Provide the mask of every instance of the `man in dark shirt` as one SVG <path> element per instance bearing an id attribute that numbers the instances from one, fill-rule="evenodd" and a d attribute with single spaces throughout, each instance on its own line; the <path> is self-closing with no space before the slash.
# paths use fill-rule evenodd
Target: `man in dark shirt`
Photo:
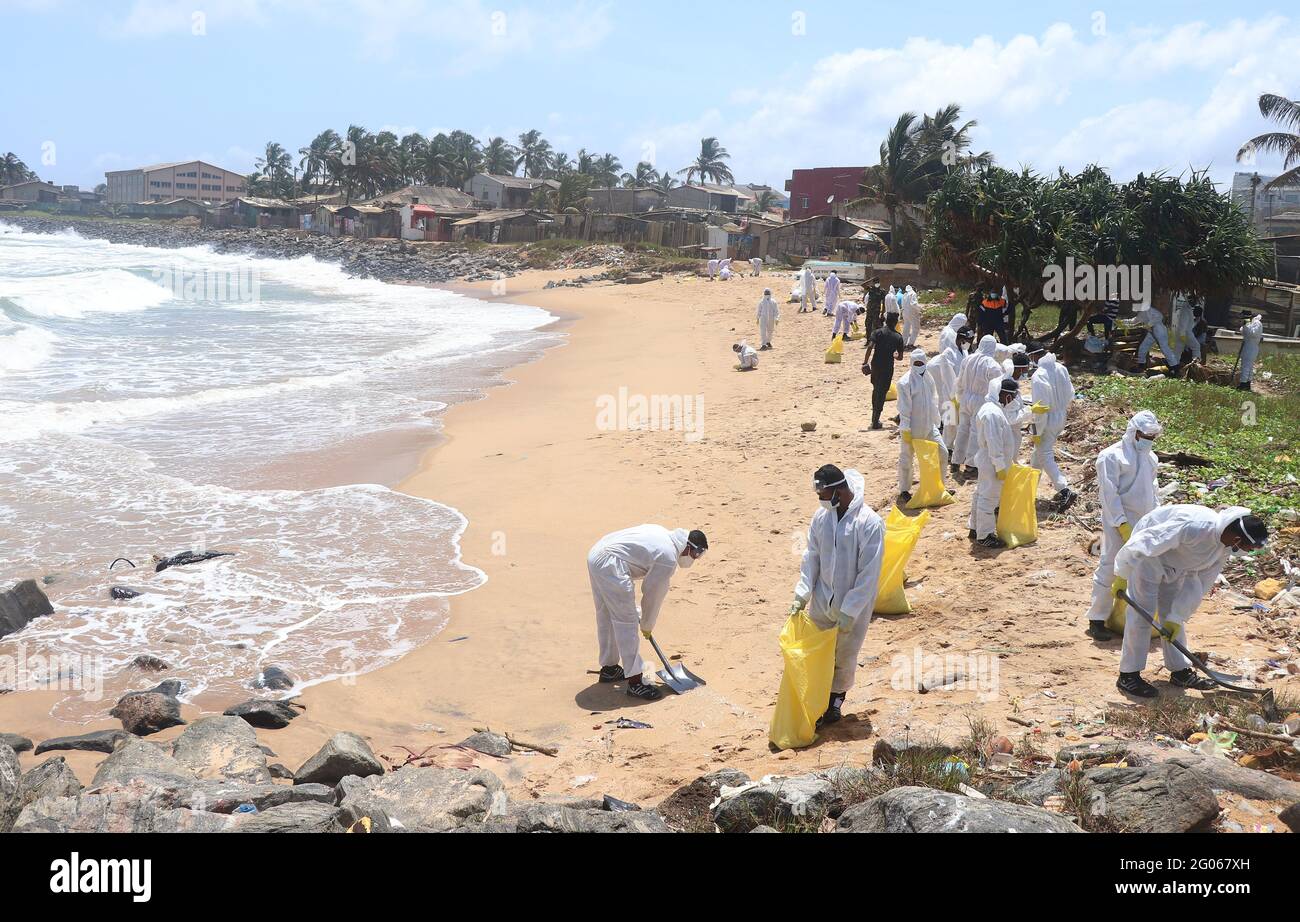
<path id="1" fill-rule="evenodd" d="M 885 291 L 880 285 L 878 278 L 873 278 L 866 291 L 867 313 L 865 331 L 869 334 L 873 332 L 880 326 L 885 295 Z"/>
<path id="2" fill-rule="evenodd" d="M 886 317 L 885 325 L 871 334 L 864 357 L 862 372 L 870 377 L 873 386 L 872 395 L 872 429 L 882 429 L 880 418 L 893 377 L 895 361 L 903 359 L 904 341 L 897 329 L 900 316 L 896 313 L 889 313 Z"/>

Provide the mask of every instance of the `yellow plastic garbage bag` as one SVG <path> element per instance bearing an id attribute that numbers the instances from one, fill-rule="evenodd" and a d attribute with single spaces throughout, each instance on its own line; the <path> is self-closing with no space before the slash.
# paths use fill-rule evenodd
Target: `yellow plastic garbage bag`
<path id="1" fill-rule="evenodd" d="M 913 491 L 911 500 L 907 503 L 906 509 L 919 509 L 944 506 L 955 501 L 951 494 L 944 488 L 938 444 L 934 441 L 914 438 L 911 443 L 912 448 L 919 470 L 919 486 Z"/>
<path id="2" fill-rule="evenodd" d="M 830 347 L 826 350 L 825 357 L 825 362 L 829 364 L 839 363 L 842 361 L 843 349 L 843 337 L 840 335 L 835 337 Z"/>
<path id="3" fill-rule="evenodd" d="M 1116 597 L 1111 612 L 1105 622 L 1105 626 L 1113 632 L 1123 634 L 1126 624 L 1128 605 L 1125 601 Z M 1117 594 L 1119 590 L 1127 588 L 1127 581 L 1117 576 L 1112 583 L 1112 592 Z M 1160 636 L 1160 632 L 1154 626 L 1151 631 L 1152 638 Z M 1160 614 L 1157 610 L 1154 614 L 1158 623 L 1161 621 Z"/>
<path id="4" fill-rule="evenodd" d="M 891 382 L 890 386 L 885 399 L 888 401 L 897 399 L 897 395 L 896 382 Z"/>
<path id="5" fill-rule="evenodd" d="M 769 733 L 770 742 L 780 750 L 809 746 L 816 738 L 816 720 L 824 713 L 830 694 L 834 671 L 837 628 L 821 629 L 812 622 L 805 610 L 788 618 L 780 634 L 780 644 L 785 666 Z"/>
<path id="6" fill-rule="evenodd" d="M 917 542 L 920 533 L 931 513 L 927 510 L 915 516 L 909 516 L 895 506 L 887 516 L 882 564 L 877 596 L 873 612 L 880 614 L 904 614 L 912 611 L 905 592 L 906 564 Z"/>
<path id="7" fill-rule="evenodd" d="M 1041 470 L 1014 463 L 1007 473 L 1003 485 L 996 525 L 996 533 L 1011 549 L 1037 541 L 1038 529 L 1035 502 Z"/>

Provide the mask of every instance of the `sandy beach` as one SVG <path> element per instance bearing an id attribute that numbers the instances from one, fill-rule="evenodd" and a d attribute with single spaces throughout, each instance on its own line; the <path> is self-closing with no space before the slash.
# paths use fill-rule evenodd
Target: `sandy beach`
<path id="1" fill-rule="evenodd" d="M 1093 563 L 1086 549 L 1093 535 L 1067 518 L 1043 520 L 1037 545 L 1001 553 L 972 548 L 965 536 L 972 485 L 958 489 L 956 503 L 934 511 L 907 569 L 911 614 L 873 620 L 843 721 L 806 751 L 771 753 L 766 733 L 782 670 L 777 638 L 797 579 L 800 542 L 815 506 L 810 473 L 827 461 L 864 472 L 870 505 L 884 515 L 894 498 L 898 442 L 895 426 L 869 431 L 869 384 L 859 371 L 862 342 L 847 343 L 842 365 L 823 364 L 831 320 L 784 304 L 773 351 L 762 353 L 757 372 L 736 373 L 730 344 L 757 335 L 754 309 L 765 285 L 784 303 L 787 275 L 710 283 L 699 276 L 671 276 L 647 284 L 544 288 L 565 273 L 532 272 L 510 280 L 504 296 L 475 285 L 472 293 L 544 307 L 558 316 L 565 343 L 507 374 L 510 383 L 445 413 L 443 438 L 399 488 L 456 507 L 470 520 L 461 542 L 463 559 L 487 573 L 487 585 L 452 599 L 450 622 L 432 642 L 392 664 L 357 678 L 310 688 L 301 699 L 308 711 L 285 730 L 258 732 L 279 760 L 293 769 L 337 730 L 361 732 L 378 752 L 400 762 L 407 748 L 450 764 L 465 764 L 464 751 L 444 749 L 484 725 L 557 749 L 558 755 L 475 756 L 520 795 L 606 794 L 649 803 L 724 764 L 758 776 L 868 760 L 875 739 L 940 735 L 954 740 L 980 715 L 1013 740 L 1032 732 L 1048 752 L 1079 738 L 1078 724 L 1122 703 L 1114 687 L 1120 643 L 1097 644 L 1082 635 Z M 687 695 L 644 704 L 595 682 L 596 646 L 585 554 L 608 531 L 643 522 L 706 530 L 712 548 L 700 565 L 677 576 L 655 632 L 668 653 L 679 655 L 710 684 Z M 701 430 L 603 430 L 596 414 L 603 395 L 617 399 L 622 387 L 628 395 L 686 395 L 704 401 Z M 1252 633 L 1253 619 L 1214 596 L 1189 628 L 1196 645 L 1232 657 L 1268 658 L 1268 642 Z M 59 726 L 47 716 L 52 697 L 43 693 L 0 697 L 0 728 L 35 738 L 116 726 L 112 720 L 84 727 Z M 964 670 L 959 689 L 918 693 L 918 667 Z M 69 763 L 87 781 L 102 755 L 68 752 Z M 1089 465 L 1062 455 L 1063 469 L 1076 483 Z M 652 729 L 614 729 L 618 716 L 651 723 Z M 938 325 L 927 325 L 921 344 L 934 350 Z M 1006 719 L 1009 714 L 1039 722 L 1033 732 Z M 1155 656 L 1149 669 L 1156 682 L 1166 677 Z M 817 421 L 816 432 L 800 432 L 803 421 Z"/>

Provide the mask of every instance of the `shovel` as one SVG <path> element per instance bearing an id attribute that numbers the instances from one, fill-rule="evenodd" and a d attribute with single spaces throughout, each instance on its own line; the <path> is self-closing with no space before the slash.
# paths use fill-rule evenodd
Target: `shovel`
<path id="1" fill-rule="evenodd" d="M 1272 688 L 1257 688 L 1234 685 L 1223 676 L 1210 669 L 1203 661 L 1190 651 L 1175 637 L 1168 636 L 1149 613 L 1132 600 L 1125 590 L 1121 590 L 1117 595 L 1124 601 L 1156 630 L 1197 668 L 1218 685 L 1233 691 L 1253 696 L 1260 696 L 1261 705 L 1267 719 L 1274 720 L 1280 715 L 1275 702 Z"/>
<path id="2" fill-rule="evenodd" d="M 665 667 L 656 673 L 661 682 L 677 694 L 683 694 L 688 691 L 707 684 L 704 680 L 693 673 L 682 664 L 672 665 L 669 661 L 656 641 L 650 633 L 646 635 Z"/>

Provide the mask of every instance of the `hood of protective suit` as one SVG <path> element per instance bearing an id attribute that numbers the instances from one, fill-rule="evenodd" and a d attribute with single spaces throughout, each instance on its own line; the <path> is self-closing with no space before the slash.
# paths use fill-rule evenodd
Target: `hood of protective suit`
<path id="1" fill-rule="evenodd" d="M 986 394 L 986 401 L 992 402 L 1000 406 L 1000 398 L 1002 378 L 998 377 L 989 382 Z"/>
<path id="2" fill-rule="evenodd" d="M 1147 435 L 1159 436 L 1164 430 L 1155 414 L 1151 411 L 1144 410 L 1134 414 L 1129 421 L 1123 439 L 1128 444 L 1135 444 L 1138 431 Z"/>
<path id="3" fill-rule="evenodd" d="M 985 335 L 980 341 L 978 347 L 978 353 L 992 357 L 996 354 L 997 340 L 991 335 Z"/>
<path id="4" fill-rule="evenodd" d="M 1229 526 L 1234 522 L 1246 516 L 1251 514 L 1251 510 L 1245 507 L 1234 506 L 1225 509 L 1218 513 L 1218 528 L 1220 535 Z"/>
<path id="5" fill-rule="evenodd" d="M 846 483 L 853 492 L 854 497 L 845 513 L 847 517 L 863 505 L 865 490 L 865 478 L 857 469 L 845 469 L 844 474 Z"/>
<path id="6" fill-rule="evenodd" d="M 1057 363 L 1053 353 L 1048 352 L 1041 357 L 1038 362 L 1039 367 L 1052 374 Z"/>
<path id="7" fill-rule="evenodd" d="M 948 327 L 955 332 L 957 331 L 967 324 L 967 316 L 963 313 L 957 313 L 949 321 Z"/>
<path id="8" fill-rule="evenodd" d="M 676 551 L 677 558 L 680 558 L 687 548 L 688 542 L 689 530 L 681 528 L 670 529 L 670 538 Z"/>

